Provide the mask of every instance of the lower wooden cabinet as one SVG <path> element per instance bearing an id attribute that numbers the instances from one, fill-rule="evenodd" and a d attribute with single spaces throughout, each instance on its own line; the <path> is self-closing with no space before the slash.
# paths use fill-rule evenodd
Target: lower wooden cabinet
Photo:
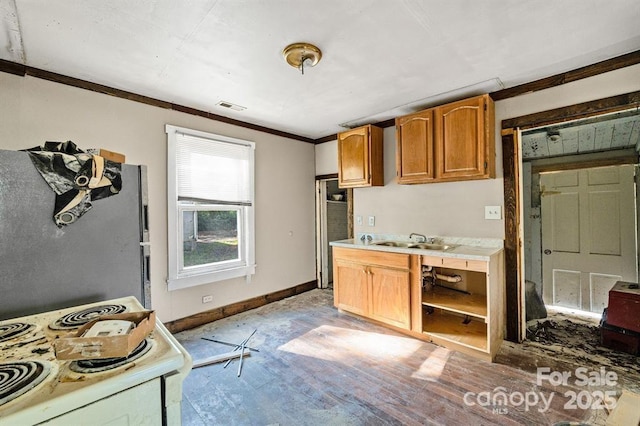
<path id="1" fill-rule="evenodd" d="M 368 277 L 366 274 L 365 266 L 344 261 L 338 258 L 335 258 L 336 254 L 334 253 L 333 265 L 334 269 L 334 305 L 338 308 L 361 315 L 367 315 L 369 310 L 368 299 Z"/>
<path id="2" fill-rule="evenodd" d="M 402 328 L 410 329 L 410 272 L 385 268 L 369 266 L 369 317 L 376 320 Z"/>
<path id="3" fill-rule="evenodd" d="M 334 304 L 337 308 L 404 329 L 411 329 L 411 316 L 410 295 L 411 277 L 409 255 L 338 248 L 333 248 L 334 276 Z"/>
<path id="4" fill-rule="evenodd" d="M 337 308 L 395 327 L 412 336 L 467 353 L 489 361 L 494 359 L 502 343 L 504 324 L 504 256 L 502 251 L 495 253 L 488 261 L 470 259 L 395 253 L 337 247 L 333 247 L 334 271 L 334 303 Z M 428 285 L 429 281 L 422 282 L 422 267 L 438 276 L 436 285 Z"/>

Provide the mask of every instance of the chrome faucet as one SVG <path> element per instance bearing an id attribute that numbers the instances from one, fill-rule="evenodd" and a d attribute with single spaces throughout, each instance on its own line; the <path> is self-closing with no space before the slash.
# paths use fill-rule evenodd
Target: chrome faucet
<path id="1" fill-rule="evenodd" d="M 419 242 L 417 243 L 424 243 L 427 241 L 427 237 L 421 234 L 416 233 L 412 233 L 409 235 L 409 239 L 411 240 L 413 236 L 419 237 L 422 239 L 417 241 Z"/>

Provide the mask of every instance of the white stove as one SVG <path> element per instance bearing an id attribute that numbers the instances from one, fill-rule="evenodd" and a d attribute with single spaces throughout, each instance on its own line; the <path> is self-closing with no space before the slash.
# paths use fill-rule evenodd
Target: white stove
<path id="1" fill-rule="evenodd" d="M 182 382 L 191 369 L 192 357 L 175 339 L 159 320 L 150 336 L 126 359 L 118 359 L 87 361 L 65 361 L 56 359 L 53 344 L 56 338 L 63 336 L 100 315 L 122 312 L 134 312 L 145 310 L 135 297 L 126 297 L 12 319 L 0 322 L 0 425 L 30 425 L 42 423 L 49 425 L 90 424 L 119 424 L 180 425 Z"/>

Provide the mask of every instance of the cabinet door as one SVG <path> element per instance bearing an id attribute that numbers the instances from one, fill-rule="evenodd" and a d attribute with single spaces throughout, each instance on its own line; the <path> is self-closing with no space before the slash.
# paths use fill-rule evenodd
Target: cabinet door
<path id="1" fill-rule="evenodd" d="M 358 264 L 345 262 L 339 259 L 334 259 L 334 304 L 337 308 L 365 316 L 368 314 L 368 271 L 366 266 Z"/>
<path id="2" fill-rule="evenodd" d="M 369 131 L 369 127 L 362 127 L 347 132 L 339 133 L 338 138 L 339 185 L 342 188 L 346 187 L 369 186 L 371 175 L 369 157 L 370 159 Z"/>
<path id="3" fill-rule="evenodd" d="M 410 272 L 376 267 L 370 266 L 368 270 L 370 289 L 369 317 L 376 320 L 392 325 L 406 329 L 410 329 Z"/>
<path id="4" fill-rule="evenodd" d="M 397 150 L 396 154 L 397 178 L 397 183 L 422 183 L 430 181 L 435 178 L 434 162 L 434 152 L 433 137 L 434 131 L 433 120 L 434 110 L 430 109 L 406 116 L 400 117 L 396 119 L 396 132 Z"/>
<path id="5" fill-rule="evenodd" d="M 486 143 L 495 143 L 495 141 L 486 141 L 485 128 L 485 110 L 486 100 L 483 96 L 445 105 L 436 109 L 437 121 L 436 127 L 437 139 L 436 151 L 437 159 L 437 176 L 441 179 L 475 178 L 485 176 L 488 172 L 489 166 L 486 156 Z"/>
<path id="6" fill-rule="evenodd" d="M 383 157 L 383 133 L 382 128 L 371 125 L 367 125 L 362 127 L 338 134 L 338 160 L 339 188 L 346 188 L 376 186 L 384 186 Z"/>

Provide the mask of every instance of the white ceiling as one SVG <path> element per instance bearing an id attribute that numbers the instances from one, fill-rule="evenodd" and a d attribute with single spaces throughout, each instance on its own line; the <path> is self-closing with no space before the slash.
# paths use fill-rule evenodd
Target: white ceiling
<path id="1" fill-rule="evenodd" d="M 458 97 L 510 87 L 577 68 L 640 49 L 640 2 L 636 0 L 428 0 L 187 0 L 0 0 L 0 58 L 290 133 L 314 139 L 341 132 L 340 124 L 379 121 L 426 107 L 434 102 L 433 96 L 444 94 L 440 99 Z M 303 74 L 287 65 L 281 55 L 282 48 L 293 42 L 311 42 L 323 51 L 321 63 Z M 221 100 L 247 107 L 240 113 L 215 105 Z"/>

